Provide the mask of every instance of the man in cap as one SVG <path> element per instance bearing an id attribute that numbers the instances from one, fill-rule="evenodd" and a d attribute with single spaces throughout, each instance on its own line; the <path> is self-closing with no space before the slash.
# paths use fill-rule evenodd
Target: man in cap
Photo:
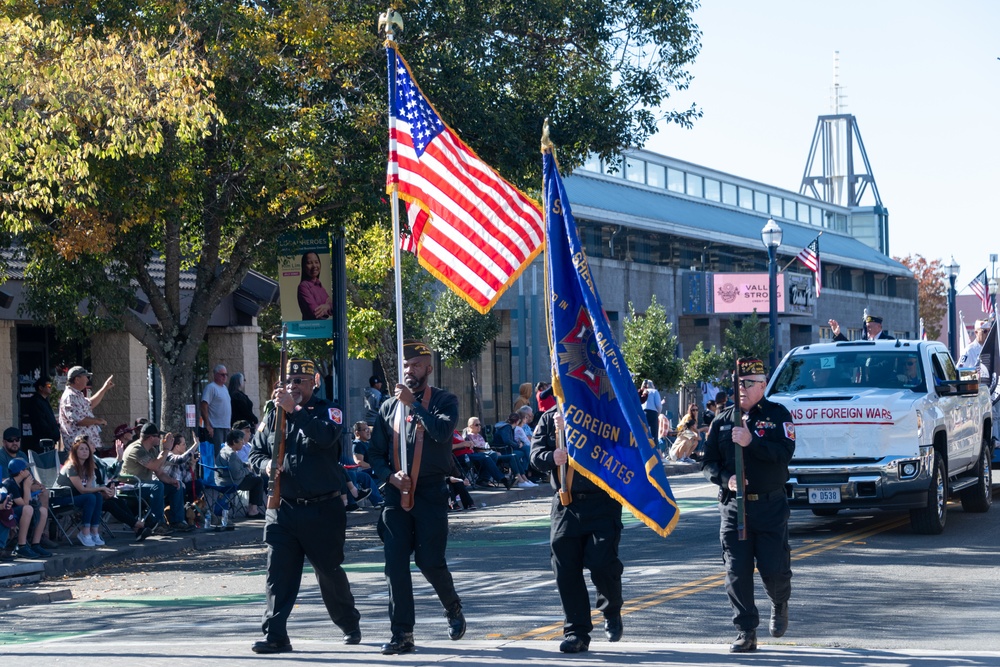
<path id="1" fill-rule="evenodd" d="M 896 340 L 889 333 L 884 331 L 882 326 L 883 318 L 878 316 L 870 315 L 864 316 L 865 333 L 864 340 Z M 833 334 L 833 341 L 848 341 L 847 337 L 841 333 L 839 324 L 835 319 L 830 319 L 828 323 Z"/>
<path id="2" fill-rule="evenodd" d="M 21 431 L 15 427 L 7 427 L 2 434 L 3 446 L 0 450 L 0 472 L 6 472 L 11 462 L 15 460 L 21 460 L 26 468 L 29 467 L 29 460 L 27 455 L 21 447 Z M 50 501 L 50 492 L 40 481 L 31 479 L 31 491 L 38 505 L 45 509 L 47 514 Z M 43 535 L 41 542 L 45 548 L 55 548 L 56 544 Z"/>
<path id="3" fill-rule="evenodd" d="M 707 479 L 720 487 L 721 540 L 726 571 L 725 587 L 733 610 L 733 620 L 739 635 L 730 648 L 730 652 L 749 652 L 757 649 L 756 629 L 759 623 L 758 609 L 755 604 L 753 575 L 755 563 L 772 606 L 769 628 L 771 636 L 781 637 L 787 629 L 791 574 L 788 528 L 789 509 L 784 486 L 788 478 L 788 466 L 795 449 L 794 423 L 787 409 L 764 398 L 766 378 L 763 362 L 757 359 L 744 358 L 737 361 L 739 374 L 738 403 L 721 411 L 713 421 L 706 439 L 703 472 Z M 746 539 L 739 540 L 736 495 L 738 472 L 735 465 L 736 446 L 743 450 L 745 490 L 744 494 Z M 742 426 L 734 426 L 733 410 L 740 410 Z"/>
<path id="4" fill-rule="evenodd" d="M 366 412 L 365 420 L 370 426 L 374 424 L 377 418 L 378 411 L 385 398 L 382 392 L 382 380 L 377 376 L 374 375 L 369 378 L 369 387 L 364 390 L 364 400 Z"/>
<path id="5" fill-rule="evenodd" d="M 989 320 L 976 320 L 974 326 L 974 340 L 964 352 L 958 362 L 958 366 L 966 368 L 979 368 L 979 358 L 991 326 Z"/>
<path id="6" fill-rule="evenodd" d="M 442 389 L 431 387 L 429 381 L 433 371 L 432 351 L 424 342 L 406 339 L 403 346 L 403 382 L 395 385 L 394 396 L 381 405 L 369 446 L 370 462 L 376 477 L 385 483 L 385 508 L 377 526 L 384 545 L 386 579 L 389 585 L 391 638 L 381 649 L 383 655 L 406 653 L 414 650 L 413 632 L 415 617 L 410 561 L 411 553 L 417 566 L 434 589 L 444 607 L 451 640 L 459 640 L 465 635 L 466 623 L 445 555 L 448 532 L 448 496 L 446 478 L 450 475 L 452 463 L 452 439 L 458 420 L 458 401 L 456 396 Z"/>
<path id="7" fill-rule="evenodd" d="M 162 434 L 156 424 L 148 422 L 141 426 L 140 439 L 128 445 L 124 451 L 122 473 L 139 478 L 142 497 L 149 502 L 151 519 L 158 524 L 153 533 L 158 535 L 167 534 L 173 531 L 190 531 L 194 527 L 186 522 L 184 503 L 184 490 L 182 484 L 164 471 L 164 467 L 172 451 L 174 438 L 173 433 Z M 170 525 L 169 530 L 164 522 L 164 512 L 168 502 L 170 507 Z"/>
<path id="8" fill-rule="evenodd" d="M 74 441 L 76 436 L 82 434 L 88 436 L 89 442 L 99 450 L 103 448 L 100 437 L 100 427 L 107 424 L 106 420 L 95 416 L 94 412 L 108 391 L 114 386 L 113 375 L 108 377 L 100 389 L 88 398 L 84 393 L 92 376 L 83 366 L 73 366 L 68 373 L 66 387 L 59 404 L 59 422 L 63 442 L 67 447 Z"/>
<path id="9" fill-rule="evenodd" d="M 314 393 L 316 380 L 314 362 L 304 359 L 289 359 L 286 366 L 287 382 L 272 394 L 275 409 L 266 411 L 254 434 L 249 460 L 251 466 L 269 477 L 276 470 L 280 476 L 276 489 L 280 495 L 279 507 L 266 511 L 264 538 L 267 545 L 266 606 L 262 622 L 264 639 L 253 644 L 254 653 L 268 654 L 290 652 L 292 648 L 287 631 L 287 620 L 295 604 L 301 581 L 304 558 L 308 558 L 314 569 L 329 616 L 342 631 L 344 644 L 357 644 L 361 642 L 360 617 L 343 566 L 347 514 L 340 494 L 346 480 L 340 463 L 342 422 L 340 411 Z M 277 410 L 285 412 L 285 440 L 283 461 L 277 461 L 280 436 L 276 428 Z"/>
<path id="10" fill-rule="evenodd" d="M 24 401 L 25 419 L 31 426 L 31 436 L 24 438 L 24 448 L 42 452 L 40 441 L 47 440 L 53 445 L 60 440 L 60 432 L 59 425 L 49 400 L 52 390 L 52 381 L 47 377 L 43 377 L 36 380 L 34 384 L 34 393 Z"/>
<path id="11" fill-rule="evenodd" d="M 217 458 L 220 450 L 225 441 L 232 422 L 232 402 L 227 386 L 228 371 L 225 365 L 219 364 L 213 368 L 213 381 L 206 385 L 200 403 L 200 410 L 206 431 L 214 447 L 214 453 Z"/>
<path id="12" fill-rule="evenodd" d="M 593 628 L 589 596 L 583 570 L 588 568 L 597 593 L 596 607 L 605 617 L 605 634 L 610 642 L 619 642 L 623 633 L 621 610 L 623 605 L 622 582 L 623 567 L 618 551 L 623 526 L 621 504 L 588 478 L 567 468 L 565 484 L 571 501 L 563 506 L 559 492 L 564 486 L 560 476 L 568 459 L 567 448 L 557 446 L 557 433 L 564 430 L 563 418 L 556 406 L 541 415 L 533 434 L 530 458 L 532 466 L 542 473 L 551 473 L 550 482 L 555 492 L 551 506 L 550 559 L 564 613 L 563 638 L 559 648 L 562 653 L 579 653 L 589 650 L 590 634 Z"/>

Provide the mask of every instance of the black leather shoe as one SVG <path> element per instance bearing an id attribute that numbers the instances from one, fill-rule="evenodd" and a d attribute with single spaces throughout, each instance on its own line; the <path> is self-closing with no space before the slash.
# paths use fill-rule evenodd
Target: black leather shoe
<path id="1" fill-rule="evenodd" d="M 512 487 L 513 485 L 513 480 L 509 477 L 505 476 L 502 480 L 503 485 L 508 492 Z"/>
<path id="2" fill-rule="evenodd" d="M 262 640 L 252 644 L 252 651 L 259 654 L 270 654 L 292 652 L 292 646 L 288 640 L 281 642 L 277 642 L 266 640 Z"/>
<path id="3" fill-rule="evenodd" d="M 755 651 L 757 648 L 756 630 L 747 630 L 745 631 L 740 631 L 737 638 L 730 647 L 730 653 L 739 653 Z"/>
<path id="4" fill-rule="evenodd" d="M 388 643 L 382 645 L 381 652 L 384 655 L 390 655 L 407 653 L 412 652 L 415 648 L 412 633 L 395 633 Z"/>
<path id="5" fill-rule="evenodd" d="M 621 638 L 623 634 L 623 624 L 621 614 L 616 614 L 613 616 L 605 618 L 605 632 L 609 642 L 618 642 Z"/>
<path id="6" fill-rule="evenodd" d="M 781 603 L 773 603 L 769 626 L 769 631 L 772 637 L 778 638 L 783 636 L 787 630 L 788 624 L 788 602 Z"/>
<path id="7" fill-rule="evenodd" d="M 355 645 L 360 644 L 362 637 L 360 629 L 358 628 L 344 634 L 343 641 L 344 645 Z"/>
<path id="8" fill-rule="evenodd" d="M 371 488 L 367 488 L 363 489 L 359 488 L 357 498 L 356 496 L 355 501 L 359 503 L 363 500 L 367 498 L 371 495 Z"/>
<path id="9" fill-rule="evenodd" d="M 589 638 L 575 635 L 569 635 L 564 638 L 559 647 L 560 652 L 565 653 L 579 653 L 588 651 L 589 647 Z"/>
<path id="10" fill-rule="evenodd" d="M 466 621 L 462 611 L 462 604 L 455 602 L 450 609 L 446 611 L 446 616 L 448 620 L 449 628 L 448 634 L 450 639 L 456 641 L 462 639 L 466 631 Z"/>

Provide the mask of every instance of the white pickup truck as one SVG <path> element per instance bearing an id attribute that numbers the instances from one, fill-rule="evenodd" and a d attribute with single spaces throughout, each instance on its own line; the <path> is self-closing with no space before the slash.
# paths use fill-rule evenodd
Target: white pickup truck
<path id="1" fill-rule="evenodd" d="M 840 509 L 861 508 L 909 509 L 912 529 L 919 534 L 939 534 L 945 527 L 948 499 L 957 494 L 966 512 L 987 512 L 991 505 L 992 418 L 988 393 L 973 370 L 957 369 L 945 346 L 935 341 L 878 340 L 816 344 L 795 348 L 784 357 L 768 386 L 767 397 L 789 409 L 796 426 L 796 451 L 789 467 L 788 495 L 791 508 L 806 508 L 821 516 L 835 515 Z"/>

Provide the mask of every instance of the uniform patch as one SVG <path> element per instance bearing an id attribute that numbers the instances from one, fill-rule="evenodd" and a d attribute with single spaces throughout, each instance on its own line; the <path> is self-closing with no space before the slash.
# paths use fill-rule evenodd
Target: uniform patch
<path id="1" fill-rule="evenodd" d="M 264 420 L 260 421 L 256 429 L 257 432 L 262 432 L 265 430 L 266 426 L 266 422 L 267 421 Z"/>
<path id="2" fill-rule="evenodd" d="M 783 425 L 785 435 L 788 439 L 795 440 L 795 428 L 794 423 L 790 422 L 784 422 Z"/>
<path id="3" fill-rule="evenodd" d="M 328 412 L 329 412 L 329 419 L 338 425 L 343 423 L 343 417 L 342 412 L 339 408 L 331 407 Z"/>

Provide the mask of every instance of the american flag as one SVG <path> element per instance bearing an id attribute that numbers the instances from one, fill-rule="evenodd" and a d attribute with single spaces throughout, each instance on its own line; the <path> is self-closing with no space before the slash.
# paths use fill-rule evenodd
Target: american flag
<path id="1" fill-rule="evenodd" d="M 982 310 L 983 313 L 990 314 L 993 312 L 993 305 L 990 296 L 986 268 L 968 285 L 981 300 Z"/>
<path id="2" fill-rule="evenodd" d="M 544 244 L 543 216 L 539 206 L 489 167 L 447 126 L 416 84 L 407 64 L 394 48 L 390 47 L 390 63 L 394 65 L 394 85 L 390 87 L 390 135 L 387 192 L 396 190 L 410 209 L 418 206 L 430 215 L 419 234 L 410 237 L 419 244 L 418 259 L 425 268 L 482 313 L 488 312 L 502 294 L 541 251 Z M 412 221 L 417 211 L 409 211 Z"/>
<path id="3" fill-rule="evenodd" d="M 420 236 L 429 217 L 428 213 L 419 207 L 419 205 L 407 202 L 406 207 L 408 222 L 408 228 L 400 231 L 400 244 L 401 250 L 417 255 Z"/>
<path id="4" fill-rule="evenodd" d="M 816 296 L 820 296 L 821 286 L 821 267 L 819 249 L 819 235 L 797 255 L 797 259 L 813 272 L 814 272 L 816 285 Z"/>

